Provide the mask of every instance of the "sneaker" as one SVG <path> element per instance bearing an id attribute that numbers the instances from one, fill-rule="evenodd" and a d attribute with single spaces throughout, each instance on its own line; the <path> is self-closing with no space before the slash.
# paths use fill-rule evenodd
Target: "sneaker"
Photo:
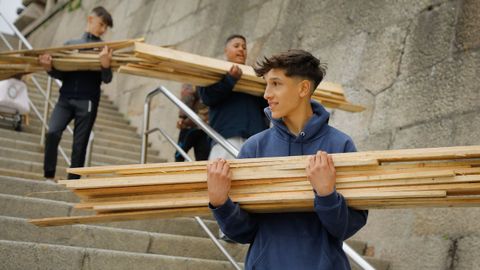
<path id="1" fill-rule="evenodd" d="M 57 184 L 56 180 L 53 178 L 45 178 L 45 182 L 53 184 Z"/>

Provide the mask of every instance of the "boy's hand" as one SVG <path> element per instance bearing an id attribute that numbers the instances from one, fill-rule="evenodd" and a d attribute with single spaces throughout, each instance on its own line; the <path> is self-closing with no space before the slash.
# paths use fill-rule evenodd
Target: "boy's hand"
<path id="1" fill-rule="evenodd" d="M 177 129 L 182 129 L 183 127 L 183 123 L 184 119 L 182 118 L 181 118 L 177 121 L 176 125 Z"/>
<path id="2" fill-rule="evenodd" d="M 207 165 L 207 178 L 208 192 L 210 204 L 214 207 L 218 207 L 222 205 L 226 202 L 228 198 L 228 194 L 231 186 L 231 177 L 230 170 L 228 162 L 224 159 L 218 159 Z"/>
<path id="3" fill-rule="evenodd" d="M 240 67 L 236 65 L 233 65 L 229 71 L 228 73 L 237 80 L 240 79 L 243 73 Z"/>
<path id="4" fill-rule="evenodd" d="M 102 68 L 110 68 L 111 61 L 112 57 L 113 49 L 108 48 L 108 46 L 105 46 L 99 54 L 100 62 Z"/>
<path id="5" fill-rule="evenodd" d="M 51 71 L 52 69 L 52 58 L 50 54 L 46 53 L 38 56 L 38 60 L 41 66 L 47 71 Z"/>
<path id="6" fill-rule="evenodd" d="M 336 172 L 333 161 L 332 157 L 325 152 L 319 150 L 316 155 L 310 156 L 308 162 L 306 170 L 307 176 L 312 186 L 316 192 L 320 196 L 326 196 L 330 194 L 334 191 L 336 180 Z"/>

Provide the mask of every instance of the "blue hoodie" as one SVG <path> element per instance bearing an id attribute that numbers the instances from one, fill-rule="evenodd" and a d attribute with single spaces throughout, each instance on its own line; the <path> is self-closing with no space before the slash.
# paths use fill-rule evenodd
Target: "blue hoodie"
<path id="1" fill-rule="evenodd" d="M 229 198 L 224 205 L 217 208 L 210 207 L 223 232 L 230 238 L 240 243 L 251 243 L 246 260 L 245 269 L 323 269 L 351 269 L 345 254 L 342 249 L 342 242 L 351 236 L 366 224 L 368 212 L 350 209 L 342 195 L 335 191 L 331 194 L 323 197 L 315 195 L 314 202 L 314 212 L 290 213 L 251 214 L 241 209 L 237 203 L 233 203 Z M 312 100 L 313 115 L 298 137 L 290 133 L 281 119 L 272 119 L 270 110 L 266 107 L 265 112 L 272 122 L 273 127 L 255 135 L 246 141 L 239 154 L 238 158 L 272 157 L 279 156 L 311 155 L 321 150 L 331 153 L 340 153 L 357 151 L 350 137 L 336 129 L 328 125 L 329 113 L 319 104 Z"/>

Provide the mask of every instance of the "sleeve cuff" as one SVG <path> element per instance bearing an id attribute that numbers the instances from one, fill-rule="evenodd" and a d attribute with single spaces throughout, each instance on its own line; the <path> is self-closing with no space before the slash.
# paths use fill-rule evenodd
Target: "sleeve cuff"
<path id="1" fill-rule="evenodd" d="M 339 201 L 339 194 L 338 194 L 335 189 L 331 194 L 324 196 L 320 196 L 316 194 L 315 195 L 315 204 L 316 206 L 325 207 L 330 207 L 336 205 Z"/>
<path id="2" fill-rule="evenodd" d="M 237 81 L 238 80 L 234 78 L 234 77 L 227 73 L 224 78 L 224 80 L 225 82 L 233 87 L 236 83 Z"/>
<path id="3" fill-rule="evenodd" d="M 222 205 L 218 207 L 213 207 L 209 202 L 209 207 L 215 215 L 224 218 L 226 218 L 231 215 L 231 213 L 235 210 L 236 206 L 236 205 L 229 197 L 226 202 Z"/>

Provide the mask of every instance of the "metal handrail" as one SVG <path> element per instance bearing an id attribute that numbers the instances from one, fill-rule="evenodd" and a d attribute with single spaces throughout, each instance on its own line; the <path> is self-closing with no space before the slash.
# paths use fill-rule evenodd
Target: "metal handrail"
<path id="1" fill-rule="evenodd" d="M 202 120 L 187 106 L 167 89 L 162 86 L 149 93 L 146 97 L 144 105 L 144 119 L 142 131 L 141 164 L 145 164 L 147 160 L 147 153 L 148 137 L 151 133 L 160 132 L 175 149 L 188 161 L 193 161 L 184 150 L 165 132 L 160 128 L 149 129 L 150 111 L 151 100 L 155 96 L 162 93 L 169 98 L 172 102 L 183 110 L 188 115 L 192 116 L 195 123 L 206 130 L 209 130 L 212 135 L 215 136 L 215 140 L 220 143 L 221 142 L 230 146 L 232 153 L 236 155 L 239 151 L 237 149 L 212 129 Z M 225 256 L 232 265 L 238 270 L 242 269 L 235 260 L 221 244 L 200 217 L 197 216 L 193 217 L 217 247 Z"/>
<path id="2" fill-rule="evenodd" d="M 34 49 L 28 41 L 18 29 L 6 19 L 6 18 L 0 11 L 0 16 L 8 26 L 14 33 L 19 39 L 19 48 L 20 50 L 22 42 L 28 49 Z M 54 103 L 50 98 L 50 93 L 46 94 L 43 89 L 36 79 L 33 73 L 31 78 L 38 91 L 45 97 L 45 102 L 49 104 L 52 108 L 56 105 Z M 48 124 L 46 124 L 48 116 L 48 111 L 49 107 L 47 104 L 44 108 L 45 112 L 44 113 L 45 118 L 42 118 L 37 115 L 42 122 L 42 132 L 40 140 L 40 144 L 43 145 L 45 138 L 45 130 L 48 130 Z M 91 163 L 91 156 L 94 139 L 94 133 L 92 130 L 91 132 L 87 146 L 87 153 L 84 165 L 89 167 Z M 71 165 L 70 159 L 65 155 L 64 151 L 59 144 L 58 148 L 63 157 L 69 166 Z M 6 38 L 0 33 L 1 38 L 10 50 L 13 50 L 13 48 Z M 57 86 L 61 87 L 62 83 L 59 79 L 54 79 Z M 73 135 L 73 131 L 71 127 L 67 126 L 68 132 Z M 51 82 L 51 77 L 49 76 L 48 88 L 50 92 Z M 33 102 L 31 105 L 34 107 Z"/>
<path id="3" fill-rule="evenodd" d="M 144 106 L 144 115 L 142 131 L 141 163 L 146 163 L 147 158 L 147 154 L 146 150 L 148 142 L 149 128 L 150 111 L 150 107 L 151 99 L 155 96 L 161 93 L 163 94 L 186 114 L 189 118 L 215 141 L 234 157 L 238 156 L 239 150 L 225 139 L 217 132 L 214 130 L 207 124 L 192 110 L 174 95 L 170 91 L 164 87 L 160 86 L 148 94 L 145 101 Z"/>
<path id="4" fill-rule="evenodd" d="M 167 139 L 186 160 L 191 161 L 193 160 L 177 145 L 173 139 L 160 128 L 149 130 L 150 106 L 151 99 L 155 96 L 160 93 L 164 94 L 168 98 L 188 116 L 191 120 L 231 154 L 236 157 L 238 154 L 238 150 L 202 120 L 198 115 L 179 99 L 163 86 L 161 86 L 154 90 L 147 95 L 144 106 L 144 121 L 142 131 L 142 148 L 141 163 L 146 163 L 146 150 L 148 139 L 148 135 L 153 132 L 158 131 Z M 347 255 L 360 267 L 365 270 L 375 270 L 375 268 L 345 242 L 343 242 L 342 248 Z M 218 242 L 212 233 L 211 239 Z M 210 237 L 211 232 L 209 231 L 207 233 Z"/>

